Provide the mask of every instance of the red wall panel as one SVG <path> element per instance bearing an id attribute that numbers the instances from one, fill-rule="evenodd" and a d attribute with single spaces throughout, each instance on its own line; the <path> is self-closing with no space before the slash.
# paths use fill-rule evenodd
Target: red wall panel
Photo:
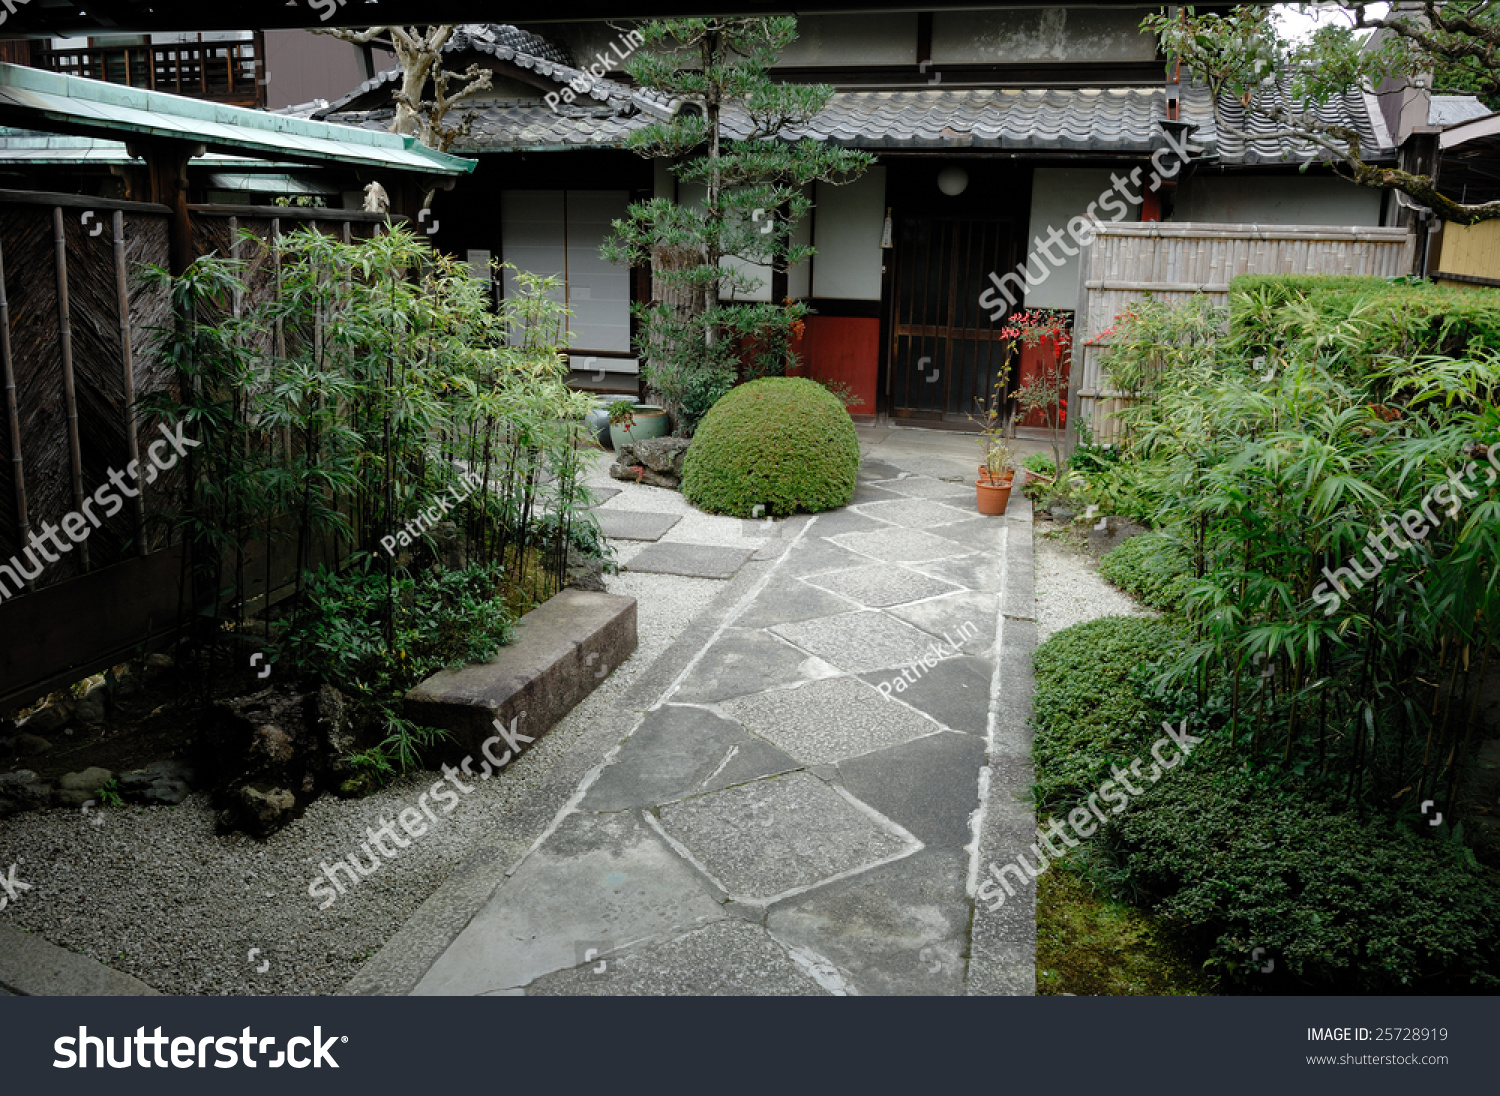
<path id="1" fill-rule="evenodd" d="M 865 401 L 849 409 L 856 420 L 873 419 L 876 409 L 878 374 L 880 321 L 876 318 L 854 318 L 813 315 L 805 320 L 805 332 L 798 348 L 803 360 L 803 367 L 795 375 L 840 382 Z"/>

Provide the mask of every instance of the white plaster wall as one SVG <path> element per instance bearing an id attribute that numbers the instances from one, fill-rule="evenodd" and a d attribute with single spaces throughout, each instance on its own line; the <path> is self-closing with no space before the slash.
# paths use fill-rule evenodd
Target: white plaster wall
<path id="1" fill-rule="evenodd" d="M 1077 248 L 1067 233 L 1068 221 L 1075 216 L 1083 216 L 1091 203 L 1095 203 L 1104 192 L 1112 189 L 1111 170 L 1092 168 L 1036 168 L 1033 179 L 1031 214 L 1027 239 L 1027 251 L 1035 251 L 1037 237 L 1047 240 L 1049 227 L 1055 227 L 1070 248 Z M 1052 254 L 1065 260 L 1060 267 L 1053 267 L 1041 257 L 1029 261 L 1028 270 L 1037 271 L 1039 262 L 1050 272 L 1044 282 L 1026 288 L 1025 306 L 1070 309 L 1077 307 L 1079 269 L 1077 255 L 1068 256 L 1062 247 L 1053 245 Z M 1123 220 L 1135 221 L 1140 217 L 1135 206 Z M 1108 212 L 1097 212 L 1101 220 L 1111 220 Z"/>
<path id="2" fill-rule="evenodd" d="M 1232 224 L 1379 226 L 1382 192 L 1326 176 L 1291 175 L 1287 176 L 1192 177 L 1179 188 L 1172 220 Z"/>
<path id="3" fill-rule="evenodd" d="M 815 298 L 879 300 L 881 295 L 882 270 L 885 254 L 880 245 L 885 213 L 885 169 L 876 165 L 853 183 L 841 186 L 818 183 L 816 191 L 815 255 L 812 264 L 812 293 Z"/>

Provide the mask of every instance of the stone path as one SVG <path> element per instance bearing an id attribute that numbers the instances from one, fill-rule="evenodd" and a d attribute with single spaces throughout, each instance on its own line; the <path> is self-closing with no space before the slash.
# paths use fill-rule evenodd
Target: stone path
<path id="1" fill-rule="evenodd" d="M 694 643 L 667 652 L 675 658 L 629 714 L 628 733 L 581 782 L 526 854 L 462 915 L 447 907 L 435 959 L 407 987 L 415 994 L 936 994 L 1034 993 L 1034 918 L 1030 894 L 1015 896 L 996 914 L 975 906 L 973 894 L 989 862 L 1005 863 L 1033 840 L 1028 732 L 1033 607 L 1030 509 L 1018 492 L 1005 519 L 976 517 L 970 448 L 864 432 L 866 455 L 854 503 L 840 511 L 771 524 L 701 515 L 672 492 L 630 488 L 600 505 L 601 523 L 627 569 L 725 580 L 724 592 Z"/>

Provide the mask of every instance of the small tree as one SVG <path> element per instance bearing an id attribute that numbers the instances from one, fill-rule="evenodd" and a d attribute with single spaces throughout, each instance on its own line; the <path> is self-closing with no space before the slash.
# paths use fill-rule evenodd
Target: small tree
<path id="1" fill-rule="evenodd" d="M 440 152 L 447 152 L 458 138 L 469 135 L 474 115 L 468 111 L 456 125 L 443 124 L 449 113 L 462 101 L 492 88 L 492 72 L 472 63 L 463 74 L 448 70 L 442 66 L 442 51 L 456 29 L 454 25 L 408 27 L 388 25 L 370 27 L 362 31 L 337 28 L 319 31 L 362 46 L 378 39 L 389 40 L 402 72 L 401 85 L 394 95 L 396 110 L 389 128 L 390 132 L 417 137 L 423 144 Z M 427 188 L 422 207 L 429 208 L 434 191 Z M 423 98 L 430 84 L 433 98 Z"/>
<path id="2" fill-rule="evenodd" d="M 1184 10 L 1147 17 L 1141 28 L 1157 35 L 1164 53 L 1209 85 L 1219 130 L 1251 141 L 1266 138 L 1263 126 L 1250 133 L 1230 125 L 1220 109 L 1224 101 L 1238 101 L 1247 113 L 1302 144 L 1309 157 L 1326 156 L 1336 173 L 1362 186 L 1400 191 L 1446 220 L 1465 225 L 1500 217 L 1500 201 L 1468 205 L 1440 193 L 1432 176 L 1372 163 L 1356 129 L 1321 119 L 1316 111 L 1337 96 L 1356 94 L 1389 78 L 1407 79 L 1434 74 L 1451 86 L 1461 86 L 1483 97 L 1500 94 L 1500 24 L 1490 0 L 1424 1 L 1402 4 L 1345 3 L 1346 21 L 1322 26 L 1301 42 L 1282 37 L 1269 6 L 1238 7 L 1223 13 Z M 1357 33 L 1363 29 L 1387 32 L 1373 47 Z"/>
<path id="3" fill-rule="evenodd" d="M 824 107 L 833 89 L 823 85 L 777 85 L 768 70 L 796 36 L 795 18 L 713 18 L 653 22 L 640 29 L 646 45 L 632 56 L 628 69 L 637 82 L 683 105 L 669 120 L 645 126 L 628 137 L 627 146 L 647 159 L 666 159 L 682 182 L 702 188 L 702 200 L 679 204 L 660 198 L 632 205 L 602 249 L 605 258 L 615 263 L 652 266 L 653 302 L 635 307 L 643 331 L 637 345 L 647 383 L 676 418 L 678 434 L 690 434 L 709 407 L 732 386 L 746 355 L 750 375 L 780 374 L 797 363 L 792 347 L 796 326 L 809 311 L 804 303 L 734 300 L 756 294 L 764 283 L 748 268 L 760 266 L 782 272 L 812 256 L 813 247 L 793 243 L 794 227 L 813 206 L 805 188 L 816 181 L 851 182 L 874 161 L 869 154 L 783 136 L 788 129 L 805 124 Z"/>

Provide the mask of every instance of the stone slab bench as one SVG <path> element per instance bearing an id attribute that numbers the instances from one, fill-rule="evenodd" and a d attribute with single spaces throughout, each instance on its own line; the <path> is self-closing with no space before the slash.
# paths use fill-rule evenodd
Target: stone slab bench
<path id="1" fill-rule="evenodd" d="M 539 740 L 637 648 L 637 604 L 634 598 L 567 588 L 524 616 L 517 622 L 515 639 L 488 662 L 438 672 L 407 692 L 403 715 L 420 725 L 453 731 L 451 752 L 472 757 L 477 765 L 483 760 L 482 745 L 497 734 L 496 720 L 516 734 Z M 503 755 L 508 747 L 503 743 L 491 747 L 493 755 Z"/>

